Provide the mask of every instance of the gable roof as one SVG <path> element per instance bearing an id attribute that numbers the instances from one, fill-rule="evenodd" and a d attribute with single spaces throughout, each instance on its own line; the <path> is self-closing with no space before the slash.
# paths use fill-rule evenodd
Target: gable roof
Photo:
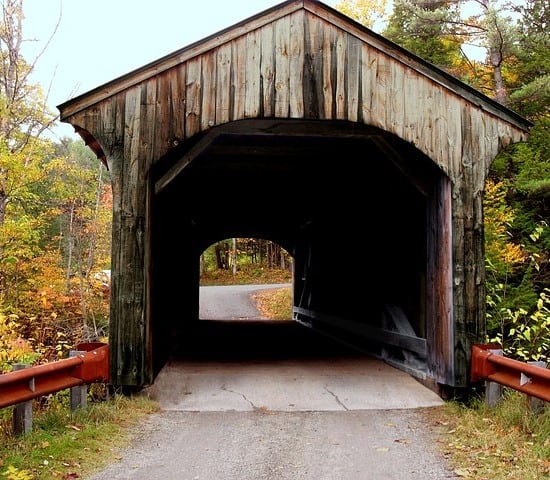
<path id="1" fill-rule="evenodd" d="M 150 78 L 247 33 L 301 9 L 308 11 L 320 17 L 394 59 L 435 82 L 454 92 L 470 102 L 526 131 L 532 126 L 531 122 L 442 70 L 327 5 L 317 0 L 288 0 L 263 11 L 224 29 L 175 51 L 58 105 L 62 120 L 92 105 Z"/>

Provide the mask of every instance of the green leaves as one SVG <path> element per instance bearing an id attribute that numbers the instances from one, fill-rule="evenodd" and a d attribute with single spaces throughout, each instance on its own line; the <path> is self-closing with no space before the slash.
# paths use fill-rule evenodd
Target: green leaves
<path id="1" fill-rule="evenodd" d="M 538 298 L 534 312 L 530 314 L 527 310 L 521 308 L 514 310 L 508 308 L 503 310 L 502 317 L 504 324 L 508 326 L 508 330 L 490 340 L 502 345 L 505 355 L 524 361 L 541 361 L 550 362 L 550 289 L 545 289 Z"/>

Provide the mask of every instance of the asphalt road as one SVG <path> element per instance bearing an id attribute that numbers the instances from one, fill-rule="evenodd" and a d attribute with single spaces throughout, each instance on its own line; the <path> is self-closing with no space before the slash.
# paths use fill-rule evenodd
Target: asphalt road
<path id="1" fill-rule="evenodd" d="M 287 287 L 292 286 L 289 284 L 270 284 L 268 285 L 240 285 L 218 286 L 204 286 L 200 288 L 199 307 L 199 318 L 204 319 L 248 320 L 256 320 L 262 318 L 256 307 L 251 295 L 257 291 L 268 289 Z"/>
<path id="2" fill-rule="evenodd" d="M 159 402 L 162 412 L 148 416 L 147 421 L 131 432 L 131 446 L 118 454 L 119 460 L 94 476 L 90 480 L 132 479 L 137 480 L 398 480 L 420 479 L 425 480 L 457 478 L 438 448 L 443 434 L 432 421 L 433 412 L 444 403 L 439 397 L 407 374 L 364 354 L 354 351 L 294 322 L 269 322 L 258 320 L 259 312 L 232 308 L 225 310 L 226 316 L 235 317 L 240 321 L 203 321 L 178 356 L 172 359 L 162 370 L 152 386 L 143 392 Z M 230 304 L 223 299 L 209 311 L 219 318 L 223 312 L 217 309 Z M 248 289 L 239 289 L 237 297 Z M 241 299 L 246 302 L 249 291 Z"/>

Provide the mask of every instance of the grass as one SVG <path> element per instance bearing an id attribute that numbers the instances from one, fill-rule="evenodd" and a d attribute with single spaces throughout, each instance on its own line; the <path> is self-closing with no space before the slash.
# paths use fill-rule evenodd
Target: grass
<path id="1" fill-rule="evenodd" d="M 9 480 L 47 480 L 60 479 L 65 480 L 83 478 L 116 460 L 118 453 L 129 441 L 129 429 L 150 413 L 158 411 L 158 404 L 142 396 L 129 397 L 116 394 L 106 401 L 89 403 L 87 408 L 71 412 L 67 393 L 61 392 L 53 397 L 52 402 L 47 408 L 41 408 L 36 401 L 33 410 L 33 431 L 21 436 L 13 436 L 11 429 L 11 408 L 0 410 L 0 477 Z"/>
<path id="2" fill-rule="evenodd" d="M 480 480 L 535 480 L 550 479 L 550 408 L 547 402 L 541 412 L 530 407 L 524 394 L 506 389 L 500 403 L 493 407 L 487 406 L 482 399 L 476 399 L 469 405 L 452 401 L 446 402 L 444 407 L 437 412 L 433 421 L 443 429 L 442 453 L 449 459 L 459 477 Z"/>
<path id="3" fill-rule="evenodd" d="M 121 449 L 128 445 L 130 429 L 151 413 L 158 411 L 157 403 L 140 396 L 129 397 L 116 395 L 105 401 L 91 404 L 86 410 L 70 413 L 67 398 L 60 394 L 57 401 L 47 409 L 41 409 L 34 413 L 33 432 L 21 438 L 13 437 L 10 430 L 11 408 L 0 410 L 0 477 L 9 480 L 42 480 L 83 478 L 117 459 Z M 550 479 L 550 405 L 545 403 L 541 412 L 532 409 L 523 394 L 505 388 L 505 394 L 498 405 L 490 408 L 480 398 L 473 398 L 469 404 L 446 400 L 444 407 L 426 410 L 426 427 L 434 429 L 440 444 L 441 454 L 447 458 L 459 478 L 481 480 L 535 480 Z M 291 305 L 291 288 L 262 290 L 256 299 L 263 315 L 273 319 L 289 319 Z M 288 283 L 279 277 L 272 281 L 257 281 L 261 276 L 249 276 L 251 283 Z"/>

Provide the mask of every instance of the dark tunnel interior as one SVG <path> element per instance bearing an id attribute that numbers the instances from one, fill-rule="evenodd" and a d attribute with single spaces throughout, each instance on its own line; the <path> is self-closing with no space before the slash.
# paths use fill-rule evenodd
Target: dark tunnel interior
<path id="1" fill-rule="evenodd" d="M 216 241 L 233 237 L 256 237 L 276 241 L 293 256 L 295 265 L 293 290 L 294 306 L 371 326 L 381 326 L 386 305 L 395 305 L 404 313 L 418 337 L 426 337 L 426 261 L 430 254 L 427 239 L 428 224 L 427 203 L 440 172 L 432 162 L 411 145 L 378 129 L 340 122 L 276 121 L 268 127 L 248 122 L 243 128 L 222 129 L 207 139 L 195 139 L 177 148 L 156 166 L 152 180 L 157 181 L 179 162 L 182 166 L 161 191 L 157 191 L 152 202 L 152 275 L 155 280 L 152 290 L 155 352 L 161 352 L 154 362 L 158 371 L 175 350 L 201 344 L 202 353 L 222 351 L 222 339 L 248 337 L 247 342 L 231 341 L 235 351 L 245 352 L 250 344 L 265 345 L 265 339 L 271 339 L 274 345 L 301 346 L 317 344 L 322 350 L 331 345 L 338 352 L 345 343 L 377 351 L 378 345 L 369 341 L 347 341 L 355 335 L 333 324 L 320 335 L 296 324 L 278 328 L 268 323 L 246 327 L 225 322 L 222 327 L 213 322 L 200 326 L 201 342 L 195 341 L 199 330 L 199 257 L 203 250 Z M 287 342 L 275 341 L 282 335 Z M 343 341 L 333 342 L 333 336 Z"/>

